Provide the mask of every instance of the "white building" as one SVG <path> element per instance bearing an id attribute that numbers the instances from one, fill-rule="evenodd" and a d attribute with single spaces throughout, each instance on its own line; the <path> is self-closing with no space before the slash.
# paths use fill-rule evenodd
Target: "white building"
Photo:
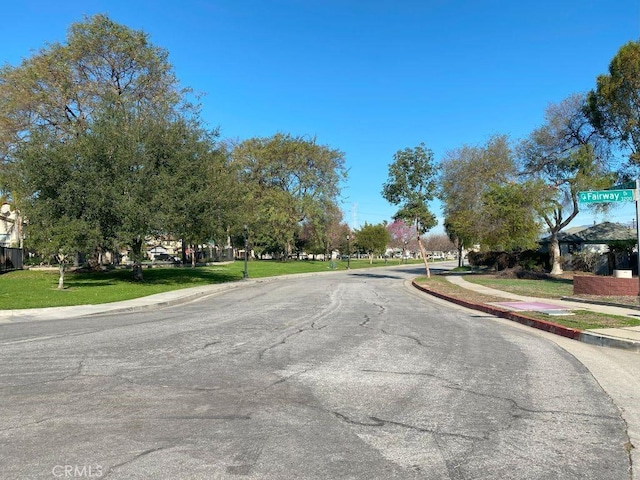
<path id="1" fill-rule="evenodd" d="M 22 247 L 22 221 L 15 209 L 12 210 L 10 205 L 4 202 L 0 207 L 0 246 L 5 247 L 13 247 L 18 248 Z"/>

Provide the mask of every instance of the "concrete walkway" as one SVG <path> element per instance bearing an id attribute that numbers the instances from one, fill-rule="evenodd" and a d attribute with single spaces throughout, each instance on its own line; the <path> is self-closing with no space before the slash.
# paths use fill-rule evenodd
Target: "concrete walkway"
<path id="1" fill-rule="evenodd" d="M 564 309 L 577 310 L 587 310 L 607 315 L 624 316 L 636 318 L 640 318 L 640 310 L 618 306 L 612 306 L 581 302 L 524 296 L 487 287 L 466 281 L 461 275 L 446 275 L 447 280 L 461 287 L 483 294 L 502 297 L 511 300 L 526 302 L 537 302 L 555 305 Z M 640 326 L 634 327 L 592 329 L 587 331 L 587 338 L 591 337 L 591 342 L 607 346 L 619 346 L 640 352 Z"/>

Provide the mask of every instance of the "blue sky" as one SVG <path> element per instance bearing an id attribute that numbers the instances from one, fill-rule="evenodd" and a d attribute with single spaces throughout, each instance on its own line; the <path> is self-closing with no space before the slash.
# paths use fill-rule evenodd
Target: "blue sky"
<path id="1" fill-rule="evenodd" d="M 167 49 L 181 83 L 203 93 L 203 117 L 211 127 L 219 127 L 223 138 L 243 139 L 282 132 L 308 136 L 344 152 L 350 177 L 343 187 L 343 212 L 352 227 L 389 220 L 396 210 L 379 195 L 395 151 L 424 142 L 439 160 L 446 152 L 466 144 L 481 145 L 491 134 L 508 134 L 515 142 L 541 124 L 546 105 L 593 88 L 598 74 L 606 73 L 609 62 L 623 43 L 640 38 L 639 0 L 541 0 L 537 1 L 359 0 L 80 0 L 13 0 L 2 5 L 0 62 L 15 65 L 49 42 L 63 41 L 69 24 L 83 20 L 83 16 L 106 12 L 114 21 L 148 32 L 153 43 Z M 631 204 L 607 214 L 607 220 L 629 222 L 636 216 Z M 594 221 L 582 214 L 572 225 Z M 435 214 L 440 215 L 439 204 L 433 204 Z"/>

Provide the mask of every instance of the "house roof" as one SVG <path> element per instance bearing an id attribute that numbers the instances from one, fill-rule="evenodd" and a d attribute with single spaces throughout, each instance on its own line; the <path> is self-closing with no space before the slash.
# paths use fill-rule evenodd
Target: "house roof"
<path id="1" fill-rule="evenodd" d="M 563 243 L 594 244 L 605 244 L 612 241 L 629 240 L 634 240 L 638 237 L 634 228 L 618 223 L 608 222 L 604 222 L 599 224 L 588 227 L 579 228 L 576 230 L 572 229 L 567 231 L 563 231 L 558 234 L 558 240 Z M 550 235 L 542 239 L 542 243 L 550 243 Z"/>
<path id="2" fill-rule="evenodd" d="M 610 241 L 631 240 L 635 240 L 637 237 L 637 233 L 633 228 L 619 223 L 604 222 L 580 231 L 576 235 L 582 239 L 584 243 L 606 243 Z"/>

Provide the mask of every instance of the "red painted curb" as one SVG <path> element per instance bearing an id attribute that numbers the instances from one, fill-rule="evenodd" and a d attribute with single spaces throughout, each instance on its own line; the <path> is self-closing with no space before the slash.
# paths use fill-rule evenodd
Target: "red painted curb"
<path id="1" fill-rule="evenodd" d="M 583 331 L 564 326 L 551 322 L 532 318 L 517 312 L 502 309 L 486 305 L 473 303 L 431 290 L 418 284 L 412 280 L 412 285 L 416 288 L 428 294 L 462 306 L 466 308 L 477 310 L 510 320 L 531 327 L 576 340 L 580 340 Z"/>

